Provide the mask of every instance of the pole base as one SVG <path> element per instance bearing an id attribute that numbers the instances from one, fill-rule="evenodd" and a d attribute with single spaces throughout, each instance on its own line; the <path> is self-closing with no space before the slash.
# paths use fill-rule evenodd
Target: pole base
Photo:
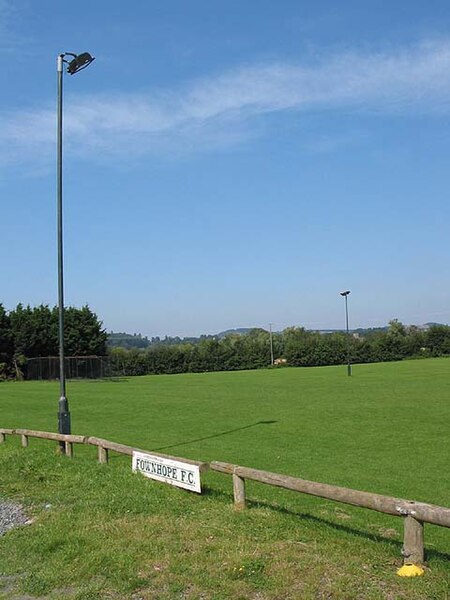
<path id="1" fill-rule="evenodd" d="M 58 432 L 61 434 L 66 434 L 66 435 L 71 433 L 71 418 L 69 410 L 63 411 L 60 410 L 58 413 Z M 66 445 L 64 441 L 59 441 L 59 452 L 62 456 L 66 454 Z M 61 407 L 61 401 L 60 403 L 60 409 Z"/>
<path id="2" fill-rule="evenodd" d="M 68 411 L 59 411 L 58 414 L 58 432 L 61 434 L 70 434 L 71 432 L 71 419 L 70 412 Z"/>

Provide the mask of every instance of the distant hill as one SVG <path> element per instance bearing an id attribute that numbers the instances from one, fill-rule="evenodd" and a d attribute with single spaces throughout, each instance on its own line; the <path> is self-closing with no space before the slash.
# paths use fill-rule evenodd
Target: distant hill
<path id="1" fill-rule="evenodd" d="M 221 339 L 230 335 L 238 334 L 239 335 L 244 335 L 248 333 L 253 328 L 237 328 L 233 329 L 230 329 L 223 331 L 219 333 L 212 337 L 216 337 L 217 339 Z"/>
<path id="2" fill-rule="evenodd" d="M 444 324 L 433 322 L 429 322 L 417 327 L 419 327 L 421 329 L 428 329 L 432 327 L 442 327 L 443 325 Z"/>

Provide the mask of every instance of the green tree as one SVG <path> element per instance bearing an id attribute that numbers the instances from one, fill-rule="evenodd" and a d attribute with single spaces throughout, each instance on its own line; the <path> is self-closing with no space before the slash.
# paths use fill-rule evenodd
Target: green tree
<path id="1" fill-rule="evenodd" d="M 425 335 L 425 340 L 424 345 L 428 347 L 432 356 L 436 356 L 450 354 L 450 326 L 442 325 L 434 325 L 429 328 Z"/>
<path id="2" fill-rule="evenodd" d="M 65 321 L 64 326 L 64 334 L 65 352 L 66 356 L 74 356 L 105 355 L 107 352 L 107 334 L 103 327 L 102 323 L 91 309 L 86 305 L 80 309 L 73 307 L 66 308 L 64 314 Z M 56 307 L 53 310 L 54 317 L 57 321 L 58 312 Z"/>
<path id="3" fill-rule="evenodd" d="M 11 328 L 14 347 L 14 355 L 16 359 L 23 357 L 31 358 L 41 356 L 45 356 L 56 355 L 58 351 L 57 330 L 57 320 L 55 320 L 54 315 L 47 305 L 40 305 L 34 308 L 28 306 L 24 308 L 22 304 L 18 304 L 15 310 L 10 312 Z"/>
<path id="4" fill-rule="evenodd" d="M 2 304 L 0 304 L 0 381 L 6 379 L 10 376 L 14 350 L 10 318 Z"/>

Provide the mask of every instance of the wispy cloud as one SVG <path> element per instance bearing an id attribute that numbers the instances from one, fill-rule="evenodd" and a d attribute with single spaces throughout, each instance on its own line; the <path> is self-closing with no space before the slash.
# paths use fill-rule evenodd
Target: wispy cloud
<path id="1" fill-rule="evenodd" d="M 256 117 L 270 120 L 270 116 L 282 112 L 340 110 L 387 114 L 448 114 L 450 110 L 450 39 L 372 54 L 355 52 L 319 57 L 314 64 L 278 64 L 245 66 L 193 82 L 179 89 L 147 93 L 101 94 L 76 98 L 66 112 L 65 126 L 68 151 L 85 155 L 117 158 L 164 151 L 185 150 L 207 150 L 219 146 L 237 143 L 252 132 Z M 53 102 L 51 108 L 21 110 L 0 116 L 0 160 L 32 158 L 54 150 L 55 122 Z"/>
<path id="2" fill-rule="evenodd" d="M 21 45 L 21 40 L 14 30 L 14 25 L 17 17 L 20 13 L 20 8 L 17 1 L 13 4 L 12 0 L 0 0 L 0 53 L 5 54 L 10 54 L 15 51 L 17 47 Z"/>

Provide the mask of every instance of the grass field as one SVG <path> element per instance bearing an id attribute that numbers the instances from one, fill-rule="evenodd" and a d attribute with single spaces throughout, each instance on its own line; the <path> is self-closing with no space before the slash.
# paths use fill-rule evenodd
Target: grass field
<path id="1" fill-rule="evenodd" d="M 450 533 L 447 529 L 425 525 L 425 539 L 428 567 L 425 577 L 407 580 L 396 577 L 396 568 L 401 565 L 402 525 L 401 519 L 256 484 L 248 486 L 251 508 L 240 514 L 233 510 L 230 477 L 210 472 L 204 477 L 205 494 L 200 497 L 131 475 L 129 458 L 116 456 L 105 466 L 97 465 L 94 448 L 76 446 L 74 460 L 54 456 L 54 443 L 31 440 L 29 449 L 20 449 L 18 440 L 9 439 L 0 449 L 0 495 L 23 501 L 35 519 L 33 525 L 12 531 L 0 539 L 0 597 L 9 598 L 70 598 L 81 600 L 104 598 L 302 599 L 319 598 L 360 599 L 449 599 Z M 68 382 L 73 433 L 94 435 L 155 451 L 204 460 L 219 460 L 349 487 L 450 506 L 449 458 L 450 454 L 450 359 L 434 359 L 354 367 L 354 376 L 348 379 L 345 367 L 335 367 L 141 377 L 120 380 Z M 58 393 L 57 382 L 0 383 L 0 426 L 55 430 Z"/>

